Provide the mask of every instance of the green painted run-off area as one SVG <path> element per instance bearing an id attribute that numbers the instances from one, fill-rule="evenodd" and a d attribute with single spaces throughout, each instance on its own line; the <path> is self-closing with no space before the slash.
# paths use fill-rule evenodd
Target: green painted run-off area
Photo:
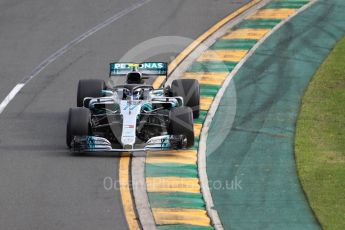
<path id="1" fill-rule="evenodd" d="M 227 135 L 222 145 L 215 146 L 216 138 L 223 134 L 219 133 L 219 129 L 226 118 L 230 107 L 225 104 L 233 94 L 228 90 L 224 96 L 211 127 L 208 137 L 207 173 L 211 181 L 219 180 L 224 182 L 236 179 L 241 181 L 241 188 L 233 189 L 213 189 L 212 194 L 214 203 L 225 229 L 319 229 L 319 225 L 310 208 L 302 191 L 296 171 L 294 155 L 294 137 L 296 120 L 299 110 L 300 102 L 311 78 L 334 45 L 345 34 L 345 2 L 341 0 L 320 0 L 304 12 L 298 15 L 286 24 L 266 40 L 244 65 L 233 79 L 236 90 L 237 102 L 236 116 L 231 130 Z M 273 8 L 280 4 L 276 3 L 267 7 Z"/>

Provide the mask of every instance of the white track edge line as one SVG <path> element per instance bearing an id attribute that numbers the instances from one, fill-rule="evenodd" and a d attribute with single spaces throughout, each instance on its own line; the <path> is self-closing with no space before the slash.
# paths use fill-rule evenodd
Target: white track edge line
<path id="1" fill-rule="evenodd" d="M 16 95 L 24 86 L 26 84 L 22 83 L 20 83 L 16 85 L 5 98 L 0 105 L 0 115 L 3 112 L 6 107 Z"/>
<path id="2" fill-rule="evenodd" d="M 31 73 L 23 78 L 11 91 L 1 103 L 0 106 L 0 115 L 8 105 L 23 87 L 31 80 L 35 77 L 42 71 L 50 64 L 60 57 L 72 48 L 90 36 L 114 22 L 124 16 L 138 8 L 152 0 L 142 0 L 121 11 L 90 29 L 71 41 L 61 48 L 59 49 L 47 58 L 42 61 L 39 65 L 35 67 Z"/>

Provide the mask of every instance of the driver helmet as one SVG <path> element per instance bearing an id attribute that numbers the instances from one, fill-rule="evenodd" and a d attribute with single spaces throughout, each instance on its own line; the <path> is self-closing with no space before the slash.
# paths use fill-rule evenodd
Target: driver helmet
<path id="1" fill-rule="evenodd" d="M 140 72 L 136 71 L 131 71 L 133 72 L 129 72 L 127 75 L 127 81 L 126 79 L 127 84 L 141 84 L 142 82 L 142 76 Z"/>

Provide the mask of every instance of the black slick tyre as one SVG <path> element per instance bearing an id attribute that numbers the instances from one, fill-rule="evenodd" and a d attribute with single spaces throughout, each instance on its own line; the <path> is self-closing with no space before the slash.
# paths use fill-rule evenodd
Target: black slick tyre
<path id="1" fill-rule="evenodd" d="M 184 105 L 189 107 L 193 110 L 193 114 L 194 118 L 198 118 L 200 113 L 200 88 L 199 83 L 197 80 L 193 79 L 177 79 L 172 82 L 170 91 L 171 89 L 172 96 L 180 96 L 182 97 L 184 101 Z"/>
<path id="2" fill-rule="evenodd" d="M 169 113 L 169 117 L 170 121 L 168 129 L 168 133 L 172 135 L 185 135 L 187 139 L 187 146 L 185 147 L 189 148 L 193 146 L 194 144 L 194 130 L 193 113 L 192 109 L 189 107 L 183 106 L 181 107 L 173 108 Z"/>
<path id="3" fill-rule="evenodd" d="M 91 114 L 89 110 L 89 109 L 81 107 L 77 107 L 73 108 L 70 108 L 68 114 L 67 126 L 66 133 L 66 143 L 69 148 L 71 148 L 71 143 L 75 135 L 76 136 L 86 136 L 90 134 L 90 126 Z"/>
<path id="4" fill-rule="evenodd" d="M 78 84 L 77 95 L 77 106 L 79 107 L 83 107 L 83 102 L 85 97 L 102 97 L 102 90 L 106 89 L 104 80 L 98 79 L 82 79 L 84 80 L 80 80 Z"/>

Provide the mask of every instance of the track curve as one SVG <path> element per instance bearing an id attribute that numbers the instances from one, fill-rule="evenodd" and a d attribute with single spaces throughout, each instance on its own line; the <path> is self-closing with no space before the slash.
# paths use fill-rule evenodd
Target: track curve
<path id="1" fill-rule="evenodd" d="M 202 0 L 196 4 L 191 1 L 152 1 L 120 19 L 76 46 L 54 62 L 23 88 L 0 116 L 0 191 L 0 202 L 2 209 L 0 216 L 0 229 L 127 229 L 127 224 L 122 210 L 119 190 L 106 190 L 103 185 L 104 178 L 109 177 L 118 180 L 118 158 L 110 156 L 72 156 L 64 145 L 66 114 L 68 107 L 75 105 L 76 86 L 79 79 L 97 77 L 106 79 L 108 63 L 118 59 L 132 47 L 141 42 L 154 37 L 171 35 L 195 38 L 234 9 L 249 1 L 244 0 L 232 5 L 223 0 L 213 1 Z M 64 45 L 89 29 L 136 2 L 120 0 L 114 1 L 105 0 L 95 1 L 67 0 L 57 2 L 40 0 L 22 1 L 13 1 L 5 0 L 0 5 L 0 42 L 1 56 L 0 61 L 1 73 L 0 98 L 3 99 L 12 88 L 40 62 Z M 169 61 L 170 55 L 166 54 L 156 58 Z"/>

